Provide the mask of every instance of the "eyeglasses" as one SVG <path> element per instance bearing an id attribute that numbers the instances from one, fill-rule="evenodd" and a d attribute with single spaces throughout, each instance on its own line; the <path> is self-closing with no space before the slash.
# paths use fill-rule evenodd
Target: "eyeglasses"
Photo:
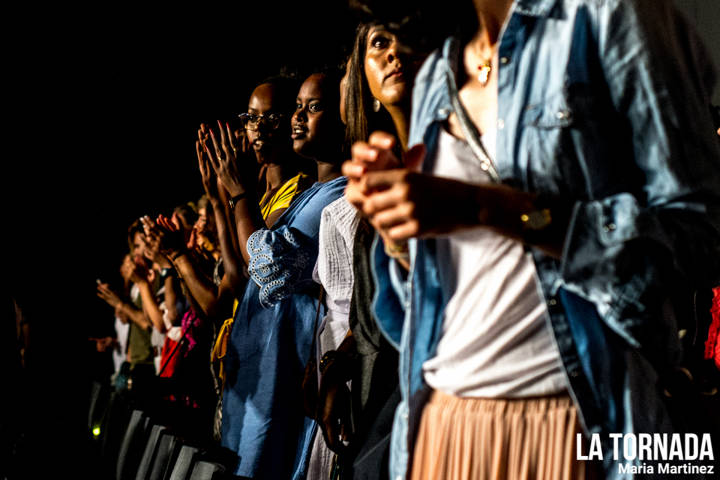
<path id="1" fill-rule="evenodd" d="M 245 128 L 249 130 L 257 130 L 261 121 L 270 129 L 277 129 L 279 126 L 284 115 L 282 114 L 273 113 L 268 115 L 261 115 L 249 113 L 243 113 L 238 115 Z"/>

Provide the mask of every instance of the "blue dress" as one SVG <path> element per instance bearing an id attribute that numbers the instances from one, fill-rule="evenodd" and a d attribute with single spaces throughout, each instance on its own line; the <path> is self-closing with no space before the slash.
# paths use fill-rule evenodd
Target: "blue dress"
<path id="1" fill-rule="evenodd" d="M 341 196 L 347 181 L 341 177 L 325 183 L 317 183 L 298 196 L 271 230 L 259 230 L 250 237 L 247 244 L 250 259 L 248 269 L 251 279 L 236 313 L 225 361 L 227 376 L 223 402 L 222 446 L 236 452 L 239 458 L 234 474 L 259 479 L 305 479 L 316 422 L 304 416 L 300 392 L 302 376 L 310 352 L 317 306 L 317 290 L 312 279 L 312 272 L 317 258 L 319 225 L 323 208 Z"/>

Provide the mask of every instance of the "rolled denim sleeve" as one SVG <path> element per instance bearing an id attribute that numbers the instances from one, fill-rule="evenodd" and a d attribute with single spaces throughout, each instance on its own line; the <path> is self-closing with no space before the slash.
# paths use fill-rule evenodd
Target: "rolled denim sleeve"
<path id="1" fill-rule="evenodd" d="M 614 107 L 627 122 L 632 138 L 632 159 L 643 175 L 644 185 L 634 191 L 575 203 L 563 251 L 562 274 L 565 287 L 593 302 L 612 327 L 634 346 L 642 345 L 639 330 L 652 315 L 651 309 L 667 296 L 667 287 L 674 282 L 705 282 L 717 275 L 720 238 L 720 150 L 708 110 L 715 75 L 701 42 L 669 2 L 652 0 L 610 0 L 596 4 L 597 39 L 601 66 Z"/>

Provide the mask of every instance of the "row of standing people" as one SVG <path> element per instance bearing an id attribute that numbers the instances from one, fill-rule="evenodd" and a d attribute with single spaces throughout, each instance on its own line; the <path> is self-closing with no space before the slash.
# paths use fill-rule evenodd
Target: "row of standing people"
<path id="1" fill-rule="evenodd" d="M 603 468 L 610 479 L 618 473 L 612 464 L 587 465 L 572 454 L 576 432 L 671 431 L 682 429 L 663 400 L 648 391 L 677 359 L 676 317 L 661 307 L 677 277 L 712 282 L 717 263 L 700 261 L 717 253 L 717 143 L 707 109 L 710 89 L 695 42 L 685 51 L 651 21 L 648 8 L 635 1 L 595 11 L 559 0 L 567 16 L 553 19 L 550 2 L 506 1 L 469 3 L 472 27 L 426 58 L 401 40 L 393 22 L 361 24 L 343 77 L 326 72 L 309 75 L 296 92 L 276 78 L 254 89 L 238 132 L 225 123 L 199 128 L 196 148 L 202 180 L 213 215 L 221 263 L 214 283 L 205 281 L 183 229 L 168 219 L 143 219 L 142 240 L 152 252 L 149 256 L 179 277 L 193 310 L 213 325 L 213 358 L 219 366 L 221 405 L 215 414 L 222 445 L 238 455 L 234 474 L 243 478 L 327 478 L 336 473 L 357 478 L 405 477 L 424 478 L 581 478 Z M 663 86 L 671 75 L 659 52 L 662 45 L 679 54 L 684 72 L 701 80 L 680 94 L 668 93 Z M 669 117 L 646 96 L 663 99 L 697 130 L 680 135 L 668 127 Z M 157 327 L 150 291 L 135 272 L 145 318 Z M 678 165 L 687 149 L 701 153 L 693 162 L 701 175 L 691 175 Z M 298 156 L 314 162 L 317 168 L 300 172 Z M 677 15 L 664 2 L 652 15 Z M 651 81 L 639 74 L 647 63 L 655 67 Z M 591 140 L 615 135 L 617 144 L 601 145 Z M 675 256 L 686 243 L 695 246 L 692 254 Z M 610 20 L 625 21 L 622 36 Z M 676 34 L 693 35 L 679 21 Z M 661 251 L 677 259 L 668 264 Z"/>

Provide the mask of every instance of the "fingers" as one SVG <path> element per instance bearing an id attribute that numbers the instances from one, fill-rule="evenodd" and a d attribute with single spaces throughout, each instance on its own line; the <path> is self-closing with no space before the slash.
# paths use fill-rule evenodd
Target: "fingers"
<path id="1" fill-rule="evenodd" d="M 371 133 L 368 140 L 368 144 L 373 147 L 380 149 L 390 150 L 395 147 L 396 141 L 394 136 L 388 133 L 381 131 L 376 131 Z"/>
<path id="2" fill-rule="evenodd" d="M 196 148 L 196 153 L 198 160 L 201 172 L 202 172 L 203 165 L 202 167 L 203 162 L 203 147 L 199 139 L 195 142 Z"/>
<path id="3" fill-rule="evenodd" d="M 365 142 L 357 142 L 352 145 L 351 149 L 352 161 L 357 163 L 366 164 L 374 162 L 377 160 L 379 153 L 379 149 L 371 146 Z"/>
<path id="4" fill-rule="evenodd" d="M 166 217 L 162 215 L 159 215 L 156 220 L 157 224 L 161 226 L 168 231 L 173 232 L 177 231 L 177 227 Z"/>
<path id="5" fill-rule="evenodd" d="M 345 194 L 346 200 L 357 209 L 362 212 L 364 203 L 367 197 L 361 193 L 360 189 L 352 185 L 348 184 L 346 187 Z"/>
<path id="6" fill-rule="evenodd" d="M 350 180 L 358 180 L 367 172 L 367 167 L 362 163 L 355 162 L 351 160 L 343 163 L 342 168 L 342 174 Z"/>
<path id="7" fill-rule="evenodd" d="M 396 242 L 403 242 L 415 237 L 421 236 L 420 226 L 420 222 L 416 220 L 411 220 L 399 224 L 386 231 L 387 236 L 392 240 Z"/>
<path id="8" fill-rule="evenodd" d="M 415 174 L 403 169 L 396 169 L 392 170 L 388 170 L 369 172 L 365 175 L 365 186 L 366 192 L 370 192 L 374 190 L 382 190 L 390 188 L 401 182 L 407 184 L 412 180 L 411 176 Z"/>
<path id="9" fill-rule="evenodd" d="M 225 122 L 226 133 L 226 137 L 231 148 L 236 157 L 238 153 L 239 145 L 236 137 L 232 131 L 230 126 L 228 122 Z"/>
<path id="10" fill-rule="evenodd" d="M 373 216 L 385 210 L 393 209 L 408 201 L 408 185 L 397 183 L 392 188 L 366 195 L 362 207 L 363 213 L 369 216 Z M 414 209 L 409 208 L 407 213 L 411 214 Z"/>
<path id="11" fill-rule="evenodd" d="M 405 154 L 403 158 L 405 166 L 409 171 L 419 172 L 425 157 L 426 149 L 424 144 L 419 144 L 414 146 L 409 150 Z"/>
<path id="12" fill-rule="evenodd" d="M 228 135 L 226 135 L 226 129 L 220 120 L 217 120 L 220 136 L 220 145 L 226 156 L 226 159 L 230 158 L 231 153 L 231 149 L 228 142 Z"/>
<path id="13" fill-rule="evenodd" d="M 218 143 L 218 141 L 212 129 L 209 129 L 209 131 L 212 142 L 216 156 L 218 166 L 221 156 L 221 152 L 220 147 Z M 216 163 L 217 162 L 213 162 L 214 167 Z"/>
<path id="14" fill-rule="evenodd" d="M 371 134 L 367 143 L 361 142 L 357 142 L 353 147 L 353 160 L 367 163 L 368 170 L 382 170 L 401 167 L 402 163 L 395 155 L 392 151 L 396 144 L 396 140 L 394 136 L 384 132 L 376 131 Z M 354 148 L 357 144 L 357 149 Z"/>
<path id="15" fill-rule="evenodd" d="M 147 236 L 154 233 L 155 227 L 155 225 L 151 218 L 148 215 L 141 217 L 140 220 L 143 226 L 146 236 Z"/>

